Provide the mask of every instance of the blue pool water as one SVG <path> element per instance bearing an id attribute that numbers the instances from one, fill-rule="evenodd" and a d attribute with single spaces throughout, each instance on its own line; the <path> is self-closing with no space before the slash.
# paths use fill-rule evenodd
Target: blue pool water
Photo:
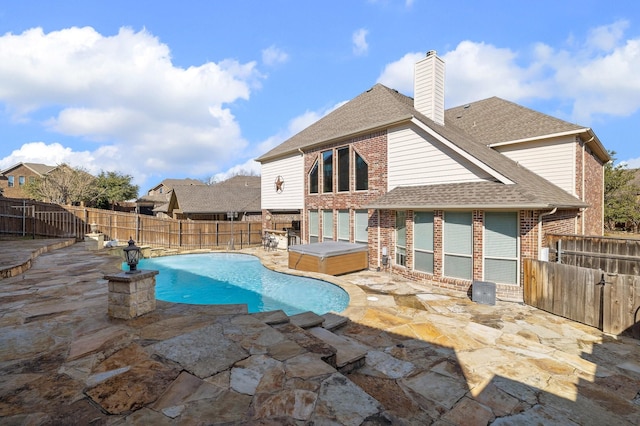
<path id="1" fill-rule="evenodd" d="M 159 270 L 156 276 L 156 299 L 164 301 L 193 304 L 247 304 L 249 313 L 277 310 L 282 310 L 288 315 L 309 311 L 321 315 L 330 311 L 340 312 L 348 306 L 349 295 L 340 287 L 325 281 L 275 272 L 264 267 L 255 256 L 230 253 L 208 253 L 202 254 L 180 255 L 147 259 L 142 259 L 138 265 L 139 269 Z"/>

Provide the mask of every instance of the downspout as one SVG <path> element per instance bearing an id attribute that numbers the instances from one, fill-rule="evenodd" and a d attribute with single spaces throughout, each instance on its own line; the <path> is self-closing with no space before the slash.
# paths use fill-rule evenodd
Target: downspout
<path id="1" fill-rule="evenodd" d="M 301 211 L 301 220 L 300 241 L 301 245 L 305 239 L 307 224 L 307 219 L 306 202 L 305 204 L 304 199 L 306 192 L 307 188 L 304 184 L 306 173 L 304 169 L 304 153 L 301 148 L 298 148 L 298 152 L 302 155 L 303 161 L 303 207 Z M 307 238 L 307 243 L 309 242 Z"/>
<path id="2" fill-rule="evenodd" d="M 381 267 L 381 237 L 380 226 L 381 222 L 380 217 L 380 209 L 376 209 L 377 215 L 377 268 Z"/>
<path id="3" fill-rule="evenodd" d="M 542 242 L 542 220 L 544 216 L 552 215 L 556 213 L 558 207 L 554 207 L 551 211 L 547 212 L 540 213 L 538 219 L 538 242 L 537 247 L 538 255 L 538 259 L 540 259 L 541 248 Z"/>

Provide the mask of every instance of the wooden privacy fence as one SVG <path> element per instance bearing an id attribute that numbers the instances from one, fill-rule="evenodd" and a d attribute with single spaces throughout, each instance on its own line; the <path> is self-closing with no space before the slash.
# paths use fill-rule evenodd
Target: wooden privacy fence
<path id="1" fill-rule="evenodd" d="M 182 249 L 186 250 L 237 247 L 262 244 L 262 222 L 238 221 L 199 221 L 166 219 L 132 213 L 73 206 L 62 206 L 25 200 L 0 198 L 0 233 L 5 235 L 34 237 L 71 237 L 81 240 L 91 230 L 91 224 L 95 224 L 98 231 L 105 235 L 105 240 L 116 240 L 126 242 L 132 237 L 138 245 Z"/>
<path id="2" fill-rule="evenodd" d="M 601 269 L 594 269 L 571 265 L 528 259 L 524 259 L 524 300 L 526 304 L 600 329 L 606 333 L 619 334 L 631 328 L 638 320 L 640 301 L 640 276 L 607 273 Z"/>
<path id="3" fill-rule="evenodd" d="M 640 240 L 608 237 L 553 234 L 547 234 L 547 243 L 550 248 L 550 261 L 595 269 L 601 269 L 607 272 L 631 275 L 640 275 Z"/>

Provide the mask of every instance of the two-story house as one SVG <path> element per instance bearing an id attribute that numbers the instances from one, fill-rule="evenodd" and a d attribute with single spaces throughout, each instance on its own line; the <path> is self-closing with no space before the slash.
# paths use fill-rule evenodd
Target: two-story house
<path id="1" fill-rule="evenodd" d="M 602 235 L 603 229 L 603 208 L 604 164 L 611 159 L 592 129 L 569 123 L 496 97 L 444 110 L 444 62 L 432 51 L 415 64 L 413 99 L 379 83 L 257 159 L 262 167 L 262 219 L 296 211 L 300 214 L 302 242 L 336 240 L 368 244 L 369 267 L 387 269 L 408 279 L 460 290 L 468 290 L 473 280 L 497 282 L 497 297 L 521 301 L 522 259 L 539 257 L 547 232 Z"/>
<path id="2" fill-rule="evenodd" d="M 28 163 L 20 162 L 4 170 L 0 171 L 0 186 L 3 196 L 9 198 L 29 198 L 25 190 L 25 186 L 36 179 L 44 176 L 58 167 L 35 163 Z"/>

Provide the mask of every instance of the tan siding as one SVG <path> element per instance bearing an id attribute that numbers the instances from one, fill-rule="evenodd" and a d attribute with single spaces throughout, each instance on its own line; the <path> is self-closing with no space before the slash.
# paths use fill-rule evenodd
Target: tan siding
<path id="1" fill-rule="evenodd" d="M 577 195 L 575 189 L 576 162 L 575 153 L 575 143 L 573 137 L 569 136 L 567 137 L 550 139 L 546 140 L 527 142 L 510 145 L 496 147 L 495 149 L 525 167 L 548 180 L 573 195 Z"/>
<path id="2" fill-rule="evenodd" d="M 490 178 L 487 174 L 449 150 L 420 130 L 411 126 L 402 126 L 389 131 L 389 163 L 388 170 L 389 176 L 388 189 L 390 190 L 398 186 L 469 182 L 484 180 Z"/>
<path id="3" fill-rule="evenodd" d="M 262 184 L 261 187 L 261 197 L 262 209 L 277 210 L 291 210 L 304 209 L 304 180 L 303 159 L 302 155 L 295 155 L 293 156 L 262 164 L 261 169 Z M 278 193 L 275 189 L 275 182 L 278 176 L 281 176 L 284 181 L 284 188 L 282 192 Z"/>

